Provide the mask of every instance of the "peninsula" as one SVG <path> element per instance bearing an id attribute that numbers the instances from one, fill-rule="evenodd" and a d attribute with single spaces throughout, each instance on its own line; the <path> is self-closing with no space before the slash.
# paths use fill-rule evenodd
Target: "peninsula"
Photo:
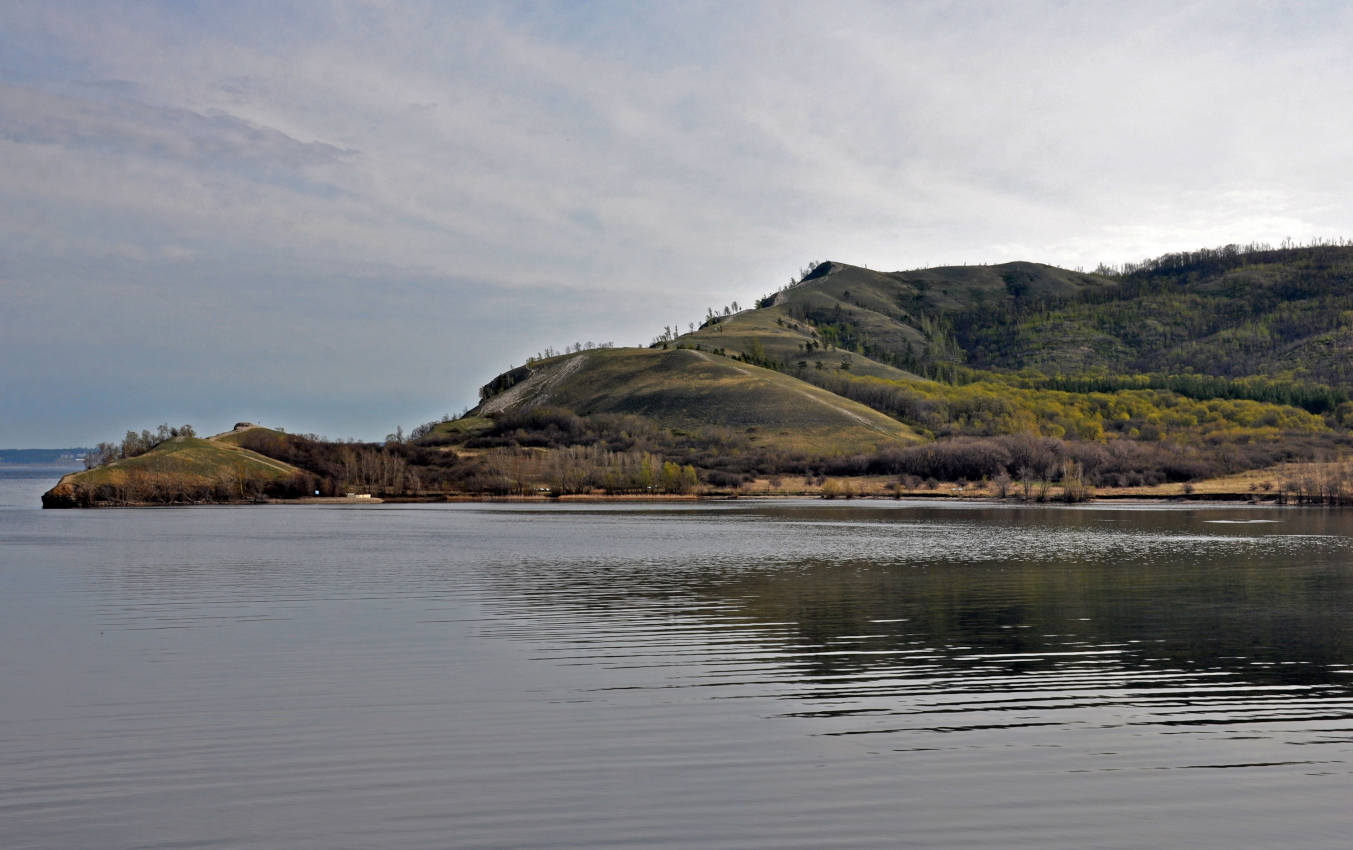
<path id="1" fill-rule="evenodd" d="M 167 427 L 99 447 L 89 469 L 65 476 L 43 499 L 45 507 L 259 501 L 364 495 L 387 499 L 763 494 L 972 496 L 1076 501 L 1097 496 L 1201 496 L 1343 503 L 1353 498 L 1353 465 L 1342 462 L 1353 436 L 1353 246 L 1325 243 L 1306 247 L 1226 246 L 1086 272 L 1027 262 L 935 268 L 886 273 L 834 261 L 810 264 L 800 276 L 750 306 L 711 307 L 687 328 L 667 327 L 646 347 L 577 346 L 545 351 L 485 383 L 479 405 L 460 418 L 428 423 L 378 443 L 336 442 L 247 424 L 208 439 Z"/>

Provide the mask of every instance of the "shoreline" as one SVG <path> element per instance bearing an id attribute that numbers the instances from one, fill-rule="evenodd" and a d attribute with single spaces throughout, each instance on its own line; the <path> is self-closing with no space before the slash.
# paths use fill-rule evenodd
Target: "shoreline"
<path id="1" fill-rule="evenodd" d="M 1215 493 L 1180 495 L 1113 493 L 1077 501 L 1050 498 L 1042 500 L 977 494 L 963 495 L 948 493 L 865 494 L 829 497 L 814 493 L 758 492 L 699 494 L 571 494 L 562 496 L 449 494 L 358 498 L 348 497 L 306 497 L 295 499 L 275 499 L 167 503 L 153 502 L 104 503 L 86 506 L 93 509 L 116 508 L 234 507 L 276 506 L 354 506 L 414 504 L 499 503 L 544 504 L 557 503 L 674 503 L 752 501 L 895 502 L 944 502 L 958 504 L 1039 507 L 1069 507 L 1103 505 L 1146 505 L 1293 508 L 1341 508 L 1349 505 L 1285 502 L 1273 497 L 1260 499 L 1249 493 Z"/>
<path id="2" fill-rule="evenodd" d="M 1003 497 L 991 482 L 931 481 L 925 486 L 902 487 L 894 476 L 864 476 L 818 480 L 776 475 L 747 480 L 738 488 L 708 488 L 686 494 L 637 492 L 609 494 L 601 491 L 557 495 L 544 489 L 507 494 L 450 492 L 431 492 L 382 495 L 375 492 L 355 492 L 340 496 L 305 496 L 286 498 L 258 496 L 220 500 L 144 501 L 105 501 L 79 505 L 47 499 L 79 471 L 68 471 L 43 498 L 44 507 L 54 509 L 86 507 L 165 507 L 275 505 L 359 506 L 385 504 L 430 504 L 492 502 L 513 503 L 660 503 L 747 500 L 897 501 L 1017 505 L 1136 504 L 1147 505 L 1194 505 L 1280 507 L 1341 507 L 1349 504 L 1345 494 L 1336 494 L 1334 502 L 1300 499 L 1287 489 L 1264 486 L 1277 470 L 1249 472 L 1207 481 L 1119 487 L 1087 488 L 1073 494 L 1082 498 L 1069 498 L 1061 485 L 1007 487 Z"/>

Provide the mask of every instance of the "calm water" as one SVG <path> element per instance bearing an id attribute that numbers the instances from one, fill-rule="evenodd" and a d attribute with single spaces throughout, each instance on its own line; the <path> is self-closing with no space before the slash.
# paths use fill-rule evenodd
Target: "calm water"
<path id="1" fill-rule="evenodd" d="M 744 502 L 700 505 L 278 507 L 41 512 L 31 507 L 56 475 L 26 480 L 5 472 L 0 487 L 0 842 L 5 848 L 716 847 L 1347 847 L 1353 788 L 1353 515 L 1313 510 L 963 507 L 912 503 Z"/>

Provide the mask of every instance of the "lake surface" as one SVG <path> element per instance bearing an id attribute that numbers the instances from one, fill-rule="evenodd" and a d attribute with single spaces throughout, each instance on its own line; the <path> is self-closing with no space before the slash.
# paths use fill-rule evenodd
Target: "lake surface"
<path id="1" fill-rule="evenodd" d="M 739 847 L 1346 847 L 1353 791 L 1353 514 L 1307 509 L 966 506 L 910 502 L 238 507 L 40 512 L 35 499 L 57 476 L 24 480 L 6 469 L 0 476 L 0 839 L 4 848 Z"/>

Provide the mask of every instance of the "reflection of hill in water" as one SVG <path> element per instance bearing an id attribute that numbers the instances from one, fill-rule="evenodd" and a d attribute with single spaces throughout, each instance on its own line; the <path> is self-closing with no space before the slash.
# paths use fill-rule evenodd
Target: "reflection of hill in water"
<path id="1" fill-rule="evenodd" d="M 662 656 L 665 617 L 672 642 L 689 654 L 704 640 L 721 635 L 707 666 L 776 678 L 795 697 L 845 699 L 845 712 L 858 710 L 857 699 L 905 692 L 990 694 L 1013 690 L 1146 689 L 1135 698 L 1207 703 L 1223 685 L 1229 700 L 1253 698 L 1252 689 L 1312 697 L 1346 697 L 1353 661 L 1352 521 L 1341 513 L 1320 511 L 971 509 L 882 506 L 754 505 L 724 511 L 717 519 L 681 511 L 663 517 L 664 538 L 649 539 L 636 558 L 624 536 L 577 558 L 564 545 L 559 562 L 537 571 L 526 595 L 614 651 Z"/>
<path id="2" fill-rule="evenodd" d="M 937 657 L 956 664 L 978 652 L 1008 657 L 982 659 L 1017 672 L 1063 665 L 1061 652 L 1113 648 L 1124 663 L 1172 668 L 1227 669 L 1261 681 L 1330 682 L 1331 670 L 1351 663 L 1347 613 L 1353 600 L 1353 582 L 1346 576 L 1310 579 L 1263 556 L 1232 552 L 1209 563 L 1091 565 L 1008 562 L 998 566 L 939 562 L 917 570 L 809 563 L 790 580 L 768 576 L 727 587 L 751 597 L 744 607 L 758 619 L 793 622 L 807 645 L 874 649 L 924 645 L 943 653 Z M 870 668 L 882 656 L 860 655 L 815 656 L 823 675 Z"/>

